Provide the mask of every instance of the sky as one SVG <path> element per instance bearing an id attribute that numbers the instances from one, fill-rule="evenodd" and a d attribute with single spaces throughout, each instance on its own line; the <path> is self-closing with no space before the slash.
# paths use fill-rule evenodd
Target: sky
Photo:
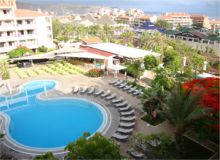
<path id="1" fill-rule="evenodd" d="M 32 2 L 34 1 L 39 2 L 43 2 L 47 1 L 48 2 L 59 2 L 57 3 L 66 2 L 70 2 L 78 4 L 89 5 L 95 5 L 104 6 L 117 7 L 125 9 L 132 8 L 139 8 L 145 11 L 158 12 L 173 12 L 173 11 L 177 12 L 181 12 L 198 13 L 205 14 L 216 18 L 220 16 L 220 0 L 17 0 L 19 1 L 28 2 Z"/>

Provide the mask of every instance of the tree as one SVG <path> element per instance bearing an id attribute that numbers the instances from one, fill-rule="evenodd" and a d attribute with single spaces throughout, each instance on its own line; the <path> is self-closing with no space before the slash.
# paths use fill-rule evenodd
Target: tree
<path id="1" fill-rule="evenodd" d="M 8 61 L 6 60 L 0 60 L 0 77 L 3 79 L 9 79 L 10 77 L 9 68 Z"/>
<path id="2" fill-rule="evenodd" d="M 134 32 L 131 31 L 127 31 L 123 33 L 122 32 L 121 36 L 120 36 L 123 41 L 122 40 L 123 44 L 129 45 L 127 44 L 133 44 L 133 42 Z"/>
<path id="3" fill-rule="evenodd" d="M 7 53 L 10 58 L 15 58 L 20 57 L 26 54 L 33 54 L 33 51 L 29 49 L 28 48 L 23 46 L 20 46 L 15 49 Z"/>
<path id="4" fill-rule="evenodd" d="M 59 36 L 62 30 L 62 26 L 61 22 L 57 19 L 53 19 L 52 21 L 53 35 L 54 39 L 58 37 L 58 34 Z"/>
<path id="5" fill-rule="evenodd" d="M 34 158 L 34 160 L 57 160 L 59 159 L 55 157 L 52 152 L 48 152 L 42 155 L 39 155 Z"/>
<path id="6" fill-rule="evenodd" d="M 152 82 L 152 86 L 153 88 L 155 87 L 159 87 L 161 91 L 165 90 L 169 90 L 168 91 L 172 89 L 174 85 L 174 79 L 171 72 L 170 71 L 170 70 L 163 68 L 158 68 L 155 70 L 156 74 L 155 78 Z"/>
<path id="7" fill-rule="evenodd" d="M 155 24 L 158 28 L 169 29 L 171 29 L 171 24 L 164 20 L 157 20 Z"/>
<path id="8" fill-rule="evenodd" d="M 93 136 L 89 138 L 87 138 L 91 135 L 87 133 L 84 133 L 84 136 L 76 141 L 69 144 L 68 143 L 67 147 L 64 149 L 69 151 L 65 159 L 121 159 L 121 157 L 119 149 L 119 145 L 118 145 L 113 141 L 106 138 L 99 133 L 97 133 Z"/>
<path id="9" fill-rule="evenodd" d="M 171 69 L 171 71 L 176 72 L 180 69 L 182 65 L 181 62 L 182 64 L 182 59 L 178 53 L 179 52 L 177 52 L 171 47 L 167 47 L 166 52 L 165 50 L 164 55 L 163 62 L 165 67 Z"/>
<path id="10" fill-rule="evenodd" d="M 148 115 L 151 120 L 152 120 L 158 117 L 157 116 L 158 111 L 162 109 L 164 104 L 164 100 L 166 96 L 167 91 L 163 89 L 160 88 L 160 86 L 154 86 L 146 90 L 141 98 L 141 103 L 142 101 L 144 111 L 148 112 L 147 113 L 147 117 Z"/>
<path id="11" fill-rule="evenodd" d="M 203 70 L 203 69 L 205 58 L 203 56 L 196 54 L 195 54 L 191 56 L 190 59 L 190 64 L 193 68 L 194 69 L 195 77 L 199 72 L 200 74 Z"/>
<path id="12" fill-rule="evenodd" d="M 151 55 L 150 56 L 146 56 L 144 57 L 144 61 L 145 69 L 149 70 L 153 69 L 159 65 L 159 61 L 156 59 L 157 58 Z"/>
<path id="13" fill-rule="evenodd" d="M 142 62 L 139 60 L 135 60 L 131 62 L 127 67 L 127 72 L 133 75 L 134 76 L 134 80 L 135 84 L 137 82 L 137 78 L 138 80 L 143 73 L 144 69 L 142 67 Z"/>
<path id="14" fill-rule="evenodd" d="M 103 27 L 103 30 L 104 36 L 101 37 L 106 41 L 109 41 L 107 40 L 111 39 L 112 36 L 114 32 L 114 28 L 110 26 L 107 24 L 106 23 Z"/>
<path id="15" fill-rule="evenodd" d="M 201 94 L 194 95 L 192 91 L 190 90 L 184 90 L 183 85 L 179 84 L 169 93 L 165 102 L 165 106 L 164 109 L 161 114 L 170 121 L 171 124 L 173 124 L 176 130 L 175 133 L 175 140 L 177 145 L 177 149 L 180 151 L 181 146 L 182 142 L 182 137 L 188 128 L 192 125 L 193 121 L 202 118 L 211 110 L 200 106 L 202 105 L 199 104 L 202 96 L 202 92 Z"/>

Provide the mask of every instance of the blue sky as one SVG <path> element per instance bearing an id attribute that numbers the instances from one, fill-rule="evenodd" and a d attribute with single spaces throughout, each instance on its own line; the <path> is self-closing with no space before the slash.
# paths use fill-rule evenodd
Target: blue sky
<path id="1" fill-rule="evenodd" d="M 110 6 L 114 7 L 118 7 L 126 9 L 133 7 L 139 8 L 144 10 L 147 11 L 168 12 L 174 11 L 179 12 L 183 12 L 200 13 L 205 14 L 216 17 L 220 15 L 220 0 L 19 0 L 17 1 L 30 2 L 34 1 L 37 2 L 41 1 L 42 2 L 48 1 L 49 2 L 71 2 L 79 4 L 92 5 Z"/>

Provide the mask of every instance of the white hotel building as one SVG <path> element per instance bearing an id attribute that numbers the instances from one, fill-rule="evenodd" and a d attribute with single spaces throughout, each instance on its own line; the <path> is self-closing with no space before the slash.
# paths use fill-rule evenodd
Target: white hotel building
<path id="1" fill-rule="evenodd" d="M 40 13 L 35 11 L 19 9 L 16 8 L 16 4 L 15 0 L 0 0 L 0 55 L 8 52 L 14 49 L 19 46 L 24 46 L 30 49 L 35 50 L 40 46 L 44 45 L 45 46 L 49 48 L 53 48 L 54 47 L 52 34 L 52 17 L 46 14 Z"/>

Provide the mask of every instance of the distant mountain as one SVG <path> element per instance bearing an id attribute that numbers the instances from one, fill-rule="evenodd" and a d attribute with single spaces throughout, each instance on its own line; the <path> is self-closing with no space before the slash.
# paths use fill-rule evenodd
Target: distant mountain
<path id="1" fill-rule="evenodd" d="M 101 8 L 100 6 L 83 5 L 68 3 L 56 3 L 54 4 L 50 2 L 31 2 L 17 2 L 17 8 L 24 9 L 36 10 L 40 9 L 44 12 L 52 12 L 56 15 L 68 15 L 79 14 L 83 14 L 87 13 L 92 12 Z"/>

